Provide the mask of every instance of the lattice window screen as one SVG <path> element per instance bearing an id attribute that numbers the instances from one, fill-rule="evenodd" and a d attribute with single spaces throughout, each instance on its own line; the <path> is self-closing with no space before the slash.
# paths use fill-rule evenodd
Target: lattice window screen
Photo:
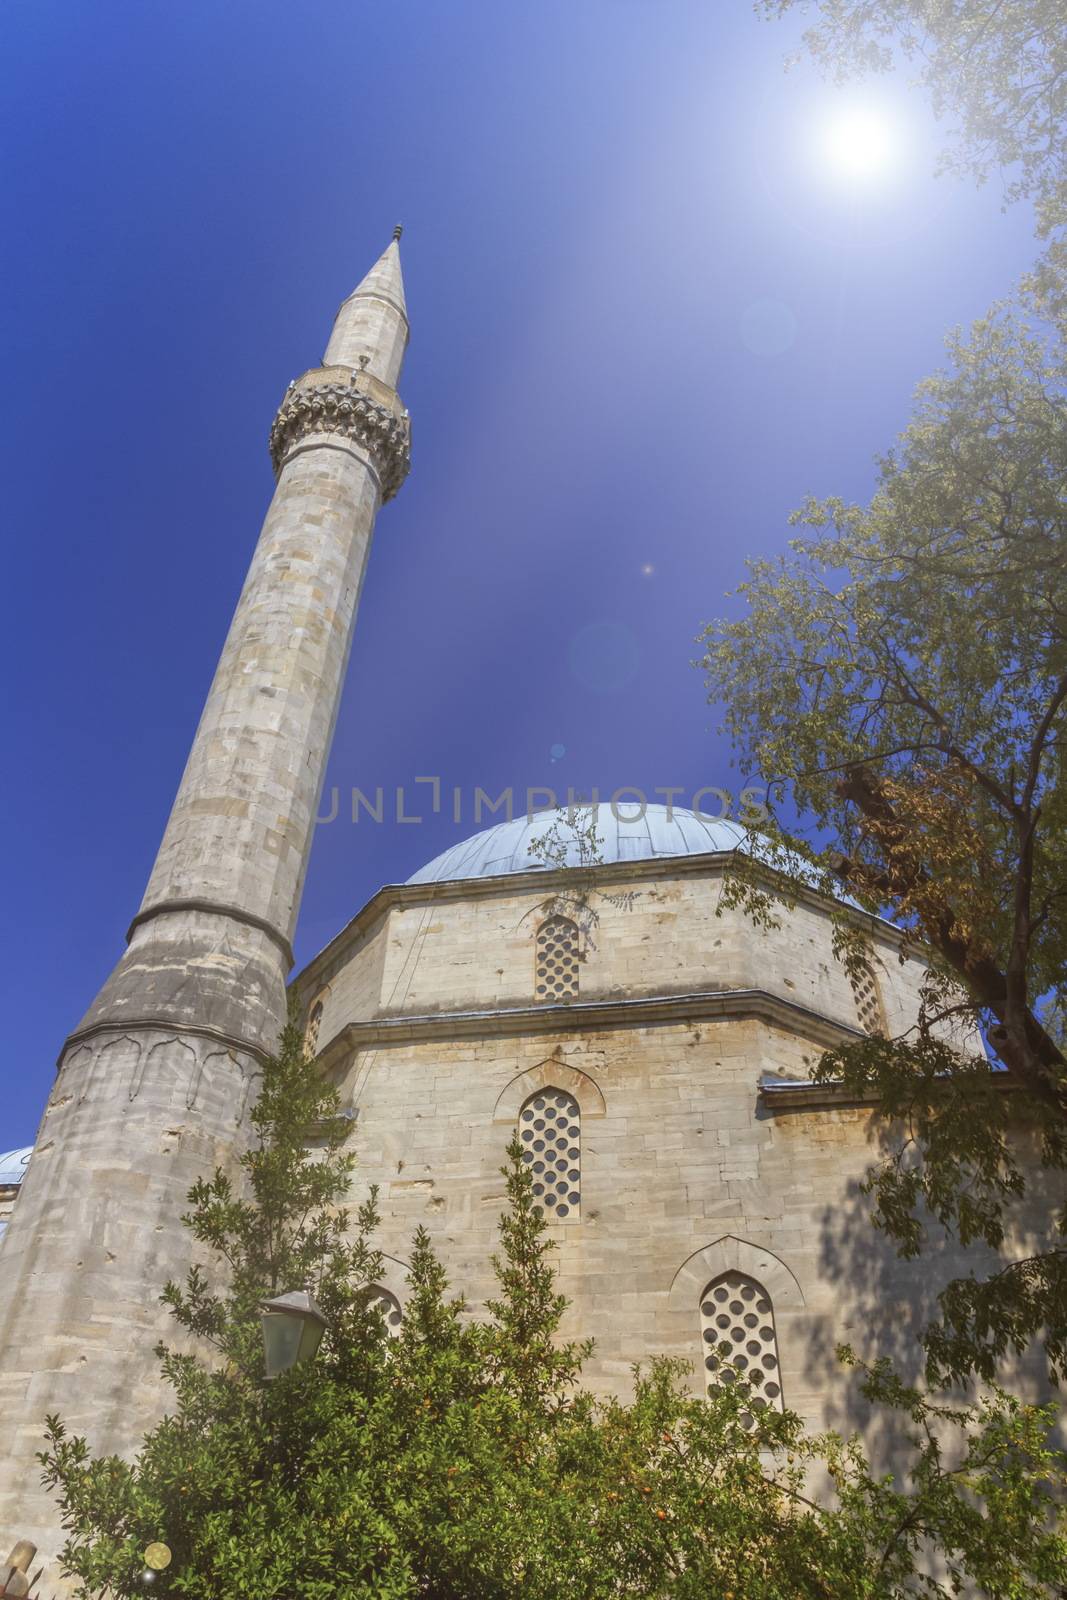
<path id="1" fill-rule="evenodd" d="M 872 1035 L 884 1035 L 886 1031 L 885 1017 L 878 983 L 872 966 L 866 961 L 861 971 L 852 975 L 851 980 L 859 1023 L 866 1033 Z"/>
<path id="2" fill-rule="evenodd" d="M 535 995 L 537 1002 L 550 1003 L 577 998 L 579 991 L 578 927 L 571 919 L 557 915 L 548 918 L 538 927 L 536 938 Z"/>
<path id="3" fill-rule="evenodd" d="M 580 1111 L 576 1099 L 564 1090 L 546 1089 L 533 1095 L 525 1103 L 519 1115 L 520 1138 L 523 1146 L 523 1159 L 532 1169 L 534 1196 L 549 1220 L 576 1222 L 580 1220 Z"/>
<path id="4" fill-rule="evenodd" d="M 320 1028 L 324 1009 L 322 1000 L 315 1002 L 309 1013 L 305 1033 L 305 1048 L 308 1055 L 314 1056 L 317 1049 Z"/>
<path id="5" fill-rule="evenodd" d="M 754 1423 L 753 1413 L 771 1406 L 779 1410 L 783 1409 L 782 1388 L 772 1302 L 762 1286 L 738 1271 L 729 1271 L 712 1282 L 701 1297 L 700 1311 L 708 1394 L 719 1384 L 743 1384 L 751 1397 L 747 1423 Z"/>
<path id="6" fill-rule="evenodd" d="M 366 1303 L 369 1308 L 374 1308 L 380 1311 L 383 1317 L 387 1334 L 391 1337 L 398 1337 L 402 1320 L 402 1313 L 400 1304 L 395 1295 L 380 1285 L 373 1285 L 368 1294 Z"/>

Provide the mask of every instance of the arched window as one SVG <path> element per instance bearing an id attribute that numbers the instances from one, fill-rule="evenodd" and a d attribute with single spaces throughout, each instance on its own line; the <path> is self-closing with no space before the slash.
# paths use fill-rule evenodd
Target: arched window
<path id="1" fill-rule="evenodd" d="M 387 1335 L 393 1338 L 398 1337 L 402 1321 L 402 1313 L 399 1301 L 392 1292 L 380 1285 L 376 1284 L 371 1286 L 366 1298 L 367 1309 L 377 1309 L 383 1318 Z"/>
<path id="2" fill-rule="evenodd" d="M 772 1301 L 760 1283 L 733 1269 L 712 1280 L 701 1297 L 700 1309 L 704 1364 L 708 1394 L 719 1384 L 743 1384 L 748 1392 L 751 1411 L 758 1411 L 770 1406 L 782 1411 L 783 1405 L 780 1370 Z"/>
<path id="3" fill-rule="evenodd" d="M 520 1111 L 519 1128 L 524 1160 L 532 1170 L 534 1194 L 540 1208 L 549 1220 L 574 1223 L 580 1220 L 580 1113 L 577 1100 L 566 1091 L 546 1087 L 530 1096 Z"/>
<path id="4" fill-rule="evenodd" d="M 850 974 L 859 1024 L 868 1035 L 885 1035 L 887 1030 L 879 988 L 872 964 L 865 960 L 862 968 Z"/>
<path id="5" fill-rule="evenodd" d="M 317 1050 L 319 1034 L 324 1009 L 323 1000 L 317 1000 L 309 1010 L 305 1031 L 305 1049 L 308 1056 L 314 1056 Z"/>
<path id="6" fill-rule="evenodd" d="M 538 928 L 536 937 L 535 998 L 539 1003 L 552 1003 L 577 998 L 579 991 L 578 927 L 572 920 L 560 915 L 554 915 L 544 920 Z"/>

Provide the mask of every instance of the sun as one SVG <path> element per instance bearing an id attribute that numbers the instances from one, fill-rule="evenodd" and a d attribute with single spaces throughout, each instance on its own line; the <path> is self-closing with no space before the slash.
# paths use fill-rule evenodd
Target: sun
<path id="1" fill-rule="evenodd" d="M 835 177 L 848 182 L 874 181 L 888 174 L 893 166 L 900 146 L 891 118 L 878 106 L 852 103 L 839 106 L 823 118 L 818 133 L 818 151 L 821 165 Z"/>

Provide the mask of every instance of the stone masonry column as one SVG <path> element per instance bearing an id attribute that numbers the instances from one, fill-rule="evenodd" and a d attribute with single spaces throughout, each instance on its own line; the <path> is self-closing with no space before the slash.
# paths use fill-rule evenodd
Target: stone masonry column
<path id="1" fill-rule="evenodd" d="M 180 1219 L 190 1183 L 241 1151 L 259 1061 L 283 1022 L 290 948 L 376 514 L 402 483 L 409 465 L 409 422 L 396 391 L 408 330 L 396 240 L 339 311 L 324 363 L 289 386 L 269 441 L 278 483 L 228 635 L 147 890 L 117 967 L 66 1046 L 15 1212 L 0 1250 L 0 1548 L 30 1537 L 49 1560 L 63 1542 L 55 1507 L 38 1484 L 44 1415 L 56 1411 L 97 1450 L 130 1454 L 166 1404 L 152 1347 L 168 1325 L 157 1299 L 166 1277 L 184 1275 L 191 1253 Z"/>

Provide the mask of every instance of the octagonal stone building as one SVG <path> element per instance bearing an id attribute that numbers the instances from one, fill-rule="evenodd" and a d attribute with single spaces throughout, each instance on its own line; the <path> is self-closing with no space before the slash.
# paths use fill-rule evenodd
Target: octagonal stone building
<path id="1" fill-rule="evenodd" d="M 294 980 L 312 1047 L 340 1087 L 358 1161 L 354 1200 L 378 1184 L 390 1267 L 381 1288 L 403 1312 L 405 1256 L 418 1223 L 432 1234 L 455 1287 L 476 1308 L 494 1291 L 491 1263 L 504 1196 L 501 1162 L 516 1130 L 556 1243 L 560 1285 L 570 1301 L 567 1332 L 596 1340 L 586 1379 L 601 1390 L 629 1391 L 632 1365 L 662 1352 L 691 1362 L 694 1390 L 719 1380 L 718 1347 L 749 1372 L 766 1404 L 787 1404 L 817 1424 L 843 1421 L 836 1341 L 901 1352 L 960 1256 L 902 1264 L 874 1236 L 856 1185 L 879 1148 L 869 1109 L 807 1081 L 821 1050 L 869 1031 L 903 1032 L 916 1017 L 924 969 L 890 924 L 847 906 L 869 952 L 867 975 L 854 986 L 832 947 L 831 904 L 804 890 L 774 930 L 723 904 L 723 876 L 745 837 L 740 827 L 677 809 L 598 807 L 596 863 L 545 868 L 529 846 L 549 825 L 543 816 L 500 823 L 445 851 L 400 886 L 383 888 Z"/>

